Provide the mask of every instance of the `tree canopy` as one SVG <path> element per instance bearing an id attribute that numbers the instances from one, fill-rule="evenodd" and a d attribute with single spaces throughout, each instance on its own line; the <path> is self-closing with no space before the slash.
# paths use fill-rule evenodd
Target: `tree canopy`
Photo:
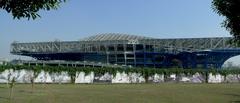
<path id="1" fill-rule="evenodd" d="M 239 47 L 240 43 L 240 0 L 213 0 L 212 2 L 212 6 L 215 12 L 219 14 L 220 16 L 224 16 L 225 18 L 225 19 L 222 24 L 222 26 L 226 28 L 229 32 L 230 30 L 230 34 L 233 35 L 234 38 L 232 39 L 231 43 L 237 44 Z"/>
<path id="2" fill-rule="evenodd" d="M 52 9 L 56 9 L 58 8 L 60 3 L 67 1 L 65 0 L 0 0 L 0 8 L 7 11 L 7 12 L 12 14 L 13 18 L 21 19 L 22 18 L 35 19 L 41 16 L 38 13 L 39 10 L 47 10 L 47 11 Z"/>

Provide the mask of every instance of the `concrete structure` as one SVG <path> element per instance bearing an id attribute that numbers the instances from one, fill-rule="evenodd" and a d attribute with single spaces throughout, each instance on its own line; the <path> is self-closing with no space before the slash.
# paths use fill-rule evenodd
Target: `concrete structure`
<path id="1" fill-rule="evenodd" d="M 92 62 L 107 64 L 129 65 L 133 66 L 158 67 L 172 67 L 195 68 L 220 68 L 224 62 L 229 58 L 240 54 L 240 50 L 233 45 L 231 45 L 227 42 L 232 38 L 226 37 L 204 38 L 191 38 L 169 39 L 161 39 L 146 37 L 131 35 L 123 34 L 109 33 L 107 34 L 102 34 L 85 38 L 79 41 L 62 41 L 44 42 L 22 43 L 17 43 L 15 42 L 11 44 L 11 53 L 15 55 L 20 55 L 29 56 L 34 58 L 38 60 L 42 60 L 46 61 L 51 60 L 79 61 Z"/>

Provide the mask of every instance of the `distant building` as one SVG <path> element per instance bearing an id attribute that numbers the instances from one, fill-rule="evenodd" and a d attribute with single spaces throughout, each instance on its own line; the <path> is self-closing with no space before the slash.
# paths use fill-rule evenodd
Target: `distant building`
<path id="1" fill-rule="evenodd" d="M 15 42 L 11 44 L 11 53 L 15 55 L 20 55 L 32 57 L 38 60 L 42 60 L 46 61 L 53 60 L 76 61 L 94 62 L 99 63 L 99 62 L 107 64 L 114 64 L 127 66 L 132 65 L 130 66 L 165 68 L 171 67 L 194 68 L 220 68 L 227 59 L 233 56 L 240 54 L 240 49 L 226 42 L 232 38 L 226 37 L 204 38 L 190 38 L 168 39 L 161 39 L 131 35 L 123 34 L 110 33 L 106 34 L 102 34 L 85 38 L 79 41 L 60 41 L 44 42 L 22 43 L 17 43 Z"/>
<path id="2" fill-rule="evenodd" d="M 7 65 L 9 61 L 7 59 L 1 58 L 0 59 L 0 65 Z"/>

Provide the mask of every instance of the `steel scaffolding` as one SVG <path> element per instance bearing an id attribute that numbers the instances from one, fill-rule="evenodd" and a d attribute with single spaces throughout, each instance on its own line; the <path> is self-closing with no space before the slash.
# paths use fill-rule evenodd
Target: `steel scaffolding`
<path id="1" fill-rule="evenodd" d="M 168 39 L 158 39 L 154 38 L 131 35 L 111 33 L 109 34 L 103 34 L 86 38 L 79 41 L 60 41 L 44 42 L 22 43 L 17 43 L 15 42 L 11 44 L 11 53 L 17 55 L 21 55 L 30 56 L 39 60 L 55 60 L 78 61 L 93 61 L 97 62 L 114 64 L 127 65 L 137 66 L 160 67 L 176 67 L 193 68 L 202 67 L 207 68 L 214 67 L 219 68 L 225 60 L 233 56 L 238 55 L 239 51 L 235 46 L 228 43 L 231 38 L 229 37 L 202 38 L 190 38 Z M 216 60 L 214 59 L 219 58 Z"/>

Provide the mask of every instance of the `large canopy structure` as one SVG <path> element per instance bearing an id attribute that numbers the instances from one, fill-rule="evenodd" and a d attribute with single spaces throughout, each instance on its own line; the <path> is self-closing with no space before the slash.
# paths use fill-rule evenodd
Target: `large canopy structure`
<path id="1" fill-rule="evenodd" d="M 39 60 L 55 60 L 76 61 L 99 62 L 108 64 L 129 65 L 133 66 L 152 67 L 172 67 L 195 68 L 220 68 L 227 59 L 240 53 L 240 49 L 235 46 L 228 43 L 231 38 L 229 37 L 202 38 L 189 38 L 167 39 L 162 39 L 147 37 L 133 35 L 113 33 L 107 33 L 89 37 L 83 39 L 79 41 L 61 41 L 43 42 L 21 43 L 17 43 L 15 42 L 11 44 L 11 53 L 15 55 L 20 55 L 29 56 L 35 58 Z"/>

